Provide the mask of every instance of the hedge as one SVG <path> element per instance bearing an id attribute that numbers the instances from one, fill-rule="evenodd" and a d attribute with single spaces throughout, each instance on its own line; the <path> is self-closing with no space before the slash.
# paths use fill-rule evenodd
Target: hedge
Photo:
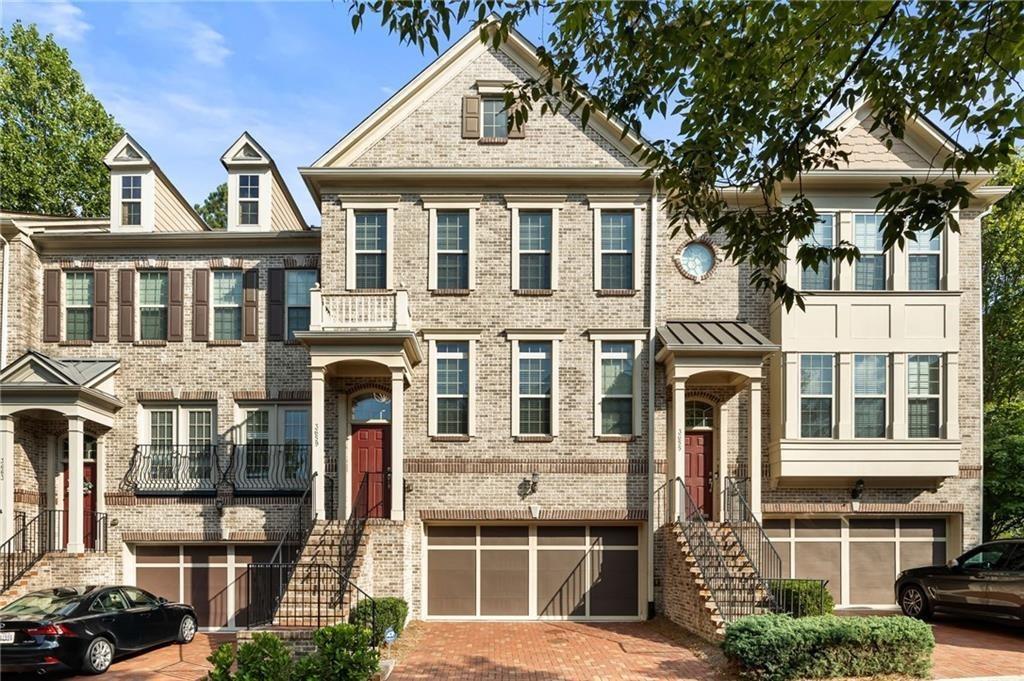
<path id="1" fill-rule="evenodd" d="M 408 604 L 404 599 L 395 597 L 380 597 L 372 601 L 368 599 L 360 601 L 351 611 L 349 621 L 353 623 L 370 629 L 373 621 L 374 607 L 375 603 L 376 624 L 373 628 L 373 640 L 376 645 L 383 643 L 384 634 L 389 627 L 393 629 L 396 635 L 401 635 L 408 615 Z"/>
<path id="2" fill-rule="evenodd" d="M 769 586 L 779 612 L 791 614 L 795 617 L 802 617 L 832 614 L 834 607 L 833 597 L 826 587 L 818 580 L 800 580 L 786 579 L 784 580 L 769 580 Z"/>
<path id="3" fill-rule="evenodd" d="M 803 678 L 858 677 L 888 674 L 900 674 L 923 678 L 930 676 L 932 653 L 935 643 L 931 628 L 924 622 L 902 616 L 842 617 L 827 615 L 794 619 L 788 615 L 756 615 L 739 619 L 727 627 L 723 647 L 726 656 L 737 664 L 745 677 L 762 681 L 786 681 Z"/>

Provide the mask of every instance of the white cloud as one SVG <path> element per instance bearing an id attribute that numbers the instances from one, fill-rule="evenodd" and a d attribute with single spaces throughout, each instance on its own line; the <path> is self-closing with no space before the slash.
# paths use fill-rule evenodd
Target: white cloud
<path id="1" fill-rule="evenodd" d="M 24 3 L 22 2 L 6 3 L 14 19 L 20 19 L 25 23 L 36 23 L 43 33 L 52 33 L 57 41 L 61 43 L 75 43 L 80 42 L 92 27 L 83 17 L 83 11 L 78 7 L 65 0 Z"/>
<path id="2" fill-rule="evenodd" d="M 232 51 L 227 47 L 225 37 L 210 25 L 193 17 L 179 5 L 159 3 L 141 3 L 132 6 L 135 19 L 147 34 L 161 35 L 170 41 L 176 42 L 188 50 L 193 59 L 199 63 L 211 66 L 221 66 Z"/>

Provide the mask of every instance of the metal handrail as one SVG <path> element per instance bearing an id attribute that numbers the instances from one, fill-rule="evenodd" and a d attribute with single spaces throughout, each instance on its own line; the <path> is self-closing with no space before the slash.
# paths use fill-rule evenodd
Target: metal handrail
<path id="1" fill-rule="evenodd" d="M 139 494 L 163 494 L 214 493 L 224 473 L 218 462 L 218 446 L 214 444 L 195 445 L 191 444 L 136 444 L 125 479 L 125 487 Z"/>
<path id="2" fill-rule="evenodd" d="M 729 528 L 736 540 L 743 554 L 755 572 L 756 577 L 764 590 L 765 597 L 769 602 L 765 604 L 774 609 L 774 604 L 770 602 L 774 596 L 768 580 L 783 580 L 781 558 L 764 530 L 763 526 L 754 514 L 744 495 L 734 479 L 727 477 L 725 481 L 725 490 L 726 496 L 724 524 Z"/>
<path id="3" fill-rule="evenodd" d="M 11 586 L 48 552 L 61 550 L 61 515 L 63 511 L 55 509 L 46 509 L 27 521 L 24 513 L 19 514 L 20 528 L 0 546 L 0 562 L 2 577 L 0 584 L 0 592 L 6 591 Z"/>
<path id="4" fill-rule="evenodd" d="M 232 445 L 230 458 L 227 469 L 231 484 L 236 492 L 302 492 L 308 487 L 310 480 L 311 445 L 305 444 L 259 444 L 249 443 Z"/>
<path id="5" fill-rule="evenodd" d="M 295 516 L 290 528 L 285 531 L 274 551 L 270 562 L 289 562 L 294 565 L 301 554 L 302 548 L 317 519 L 315 512 L 311 513 L 306 509 L 307 502 L 311 500 L 315 480 L 318 472 L 313 472 L 305 489 L 296 506 Z M 292 554 L 289 560 L 284 560 L 286 546 L 298 547 Z"/>

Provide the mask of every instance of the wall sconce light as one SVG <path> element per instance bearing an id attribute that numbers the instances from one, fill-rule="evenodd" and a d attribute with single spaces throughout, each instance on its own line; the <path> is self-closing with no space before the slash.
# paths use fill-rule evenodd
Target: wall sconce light
<path id="1" fill-rule="evenodd" d="M 855 500 L 859 500 L 862 496 L 865 488 L 865 483 L 863 479 L 858 479 L 855 483 L 853 488 L 850 493 L 851 493 L 851 498 Z"/>
<path id="2" fill-rule="evenodd" d="M 540 478 L 540 473 L 535 471 L 531 474 L 530 483 L 530 494 L 536 493 Z"/>
<path id="3" fill-rule="evenodd" d="M 219 515 L 223 515 L 224 511 L 224 506 L 225 506 L 223 498 L 217 498 L 215 501 L 215 506 L 217 511 Z"/>

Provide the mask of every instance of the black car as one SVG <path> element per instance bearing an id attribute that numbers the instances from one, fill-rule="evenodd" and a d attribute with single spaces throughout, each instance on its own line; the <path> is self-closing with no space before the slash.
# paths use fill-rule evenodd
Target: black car
<path id="1" fill-rule="evenodd" d="M 992 619 L 1024 626 L 1024 539 L 994 541 L 980 545 L 944 565 L 915 568 L 903 572 L 898 576 L 895 587 L 897 601 L 905 615 L 924 619 L 935 613 L 945 613 Z"/>
<path id="2" fill-rule="evenodd" d="M 197 628 L 196 614 L 192 606 L 169 602 L 139 588 L 126 586 L 86 586 L 82 587 L 62 587 L 33 592 L 14 601 L 0 610 L 0 672 L 42 671 L 63 665 L 91 674 L 104 673 L 116 657 L 172 641 L 187 643 L 194 638 Z"/>

